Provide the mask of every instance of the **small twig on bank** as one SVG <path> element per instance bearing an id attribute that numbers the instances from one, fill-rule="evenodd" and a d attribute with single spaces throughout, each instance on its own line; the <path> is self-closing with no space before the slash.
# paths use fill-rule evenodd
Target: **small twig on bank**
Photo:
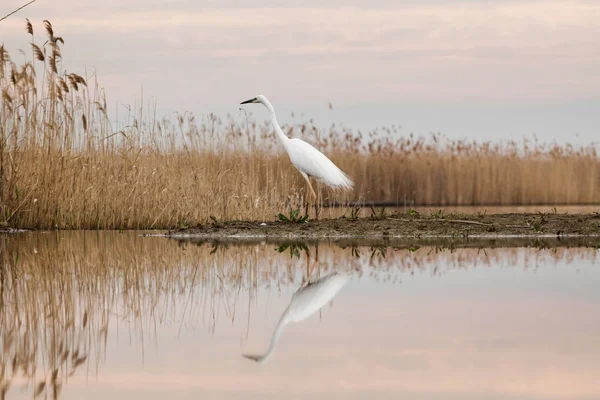
<path id="1" fill-rule="evenodd" d="M 485 226 L 493 226 L 496 224 L 490 223 L 485 223 L 474 221 L 465 220 L 445 219 L 438 219 L 440 218 L 432 219 L 415 219 L 393 218 L 390 217 L 389 220 L 399 221 L 404 222 L 409 222 L 413 221 L 426 222 L 430 221 L 441 222 L 457 223 L 462 224 L 469 224 Z M 505 225 L 497 224 L 500 226 L 507 228 L 522 228 L 527 229 L 531 226 L 517 225 Z"/>
<path id="2" fill-rule="evenodd" d="M 494 224 L 485 223 L 473 221 L 465 220 L 442 219 L 435 218 L 437 219 L 418 219 L 419 222 L 425 222 L 429 221 L 457 223 L 467 224 L 471 224 L 485 226 L 493 226 Z M 387 219 L 398 221 L 406 222 L 415 221 L 415 220 L 396 218 L 389 218 Z"/>
<path id="3" fill-rule="evenodd" d="M 460 220 L 442 219 L 434 219 L 437 221 L 445 221 L 453 223 L 472 224 L 476 225 L 487 226 L 492 226 L 495 224 L 489 223 L 485 223 L 473 221 L 465 220 Z"/>
<path id="4" fill-rule="evenodd" d="M 405 222 L 410 222 L 415 220 L 406 219 L 402 218 L 396 218 L 388 217 L 389 220 L 391 220 Z"/>

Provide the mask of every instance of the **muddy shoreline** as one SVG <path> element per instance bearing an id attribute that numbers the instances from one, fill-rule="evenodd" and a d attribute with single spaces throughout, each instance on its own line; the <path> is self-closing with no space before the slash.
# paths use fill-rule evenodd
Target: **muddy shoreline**
<path id="1" fill-rule="evenodd" d="M 516 237 L 533 238 L 600 237 L 600 213 L 577 214 L 541 213 L 472 214 L 436 214 L 395 213 L 391 214 L 375 214 L 369 217 L 357 218 L 344 217 L 333 219 L 311 220 L 303 222 L 270 221 L 262 222 L 236 221 L 225 222 L 213 221 L 208 224 L 186 229 L 170 230 L 163 235 L 174 238 L 219 239 L 275 240 L 356 239 L 375 239 L 410 238 L 414 239 L 437 238 L 485 238 Z"/>
<path id="2" fill-rule="evenodd" d="M 375 244 L 392 241 L 414 243 L 415 239 L 435 243 L 471 239 L 479 241 L 493 242 L 499 239 L 506 241 L 528 242 L 532 239 L 555 239 L 564 243 L 567 239 L 571 242 L 578 238 L 589 244 L 598 244 L 600 240 L 600 212 L 586 213 L 515 213 L 479 214 L 453 213 L 448 214 L 434 213 L 423 214 L 413 213 L 379 213 L 367 217 L 353 218 L 343 217 L 331 219 L 310 220 L 302 222 L 289 222 L 276 220 L 266 221 L 220 221 L 216 220 L 190 228 L 138 230 L 142 236 L 159 236 L 191 241 L 232 241 L 253 243 L 258 242 L 285 242 L 296 241 L 309 242 L 321 240 L 350 243 L 371 243 Z M 14 234 L 26 232 L 36 232 L 36 230 L 14 228 L 0 225 L 0 234 Z"/>

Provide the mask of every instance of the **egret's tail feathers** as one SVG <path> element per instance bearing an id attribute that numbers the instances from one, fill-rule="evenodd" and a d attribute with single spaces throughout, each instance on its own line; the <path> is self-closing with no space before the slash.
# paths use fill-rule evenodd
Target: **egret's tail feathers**
<path id="1" fill-rule="evenodd" d="M 329 178 L 325 183 L 329 186 L 335 189 L 349 190 L 353 190 L 354 183 L 350 177 L 345 173 L 341 169 L 337 168 L 336 174 L 330 174 Z"/>
<path id="2" fill-rule="evenodd" d="M 352 180 L 347 174 L 340 170 L 341 173 L 343 177 L 343 183 L 342 188 L 346 190 L 350 190 L 353 189 L 354 186 L 354 182 Z"/>

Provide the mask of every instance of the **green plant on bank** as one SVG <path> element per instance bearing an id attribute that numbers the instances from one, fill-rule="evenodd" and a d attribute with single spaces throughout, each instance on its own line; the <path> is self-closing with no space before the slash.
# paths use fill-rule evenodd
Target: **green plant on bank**
<path id="1" fill-rule="evenodd" d="M 360 216 L 361 208 L 359 207 L 354 207 L 353 209 L 352 207 L 350 219 L 354 221 L 358 220 L 359 216 Z"/>
<path id="2" fill-rule="evenodd" d="M 185 217 L 182 217 L 178 220 L 177 225 L 179 229 L 186 229 L 190 227 L 190 225 L 186 219 Z"/>
<path id="3" fill-rule="evenodd" d="M 543 217 L 543 214 L 538 221 L 536 221 L 531 224 L 531 228 L 534 232 L 539 233 L 543 233 L 543 227 L 546 222 Z"/>
<path id="4" fill-rule="evenodd" d="M 440 219 L 444 218 L 444 210 L 442 209 L 438 209 L 440 210 L 436 211 L 435 212 L 430 209 L 431 217 L 435 218 L 439 218 Z"/>
<path id="5" fill-rule="evenodd" d="M 371 218 L 379 220 L 380 219 L 385 219 L 387 216 L 387 212 L 384 206 L 378 212 L 373 206 L 370 207 L 371 211 Z"/>
<path id="6" fill-rule="evenodd" d="M 215 216 L 211 215 L 208 217 L 211 219 L 212 223 L 212 225 L 218 228 L 222 226 L 222 224 Z"/>
<path id="7" fill-rule="evenodd" d="M 287 216 L 281 213 L 278 214 L 278 219 L 283 222 L 300 223 L 306 222 L 308 219 L 308 215 L 300 215 L 300 209 L 291 209 L 290 207 L 289 216 Z"/>

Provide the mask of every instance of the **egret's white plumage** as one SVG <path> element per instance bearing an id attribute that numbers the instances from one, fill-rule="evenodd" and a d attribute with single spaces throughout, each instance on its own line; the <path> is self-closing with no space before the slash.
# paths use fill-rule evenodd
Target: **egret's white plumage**
<path id="1" fill-rule="evenodd" d="M 321 152 L 308 143 L 296 138 L 290 139 L 284 134 L 277 121 L 274 108 L 265 96 L 260 95 L 252 99 L 242 102 L 241 104 L 256 103 L 260 103 L 264 105 L 269 112 L 272 124 L 280 141 L 287 152 L 293 165 L 298 169 L 307 182 L 316 200 L 316 195 L 310 184 L 309 177 L 317 178 L 331 188 L 348 190 L 353 188 L 353 182 L 349 177 Z"/>
<path id="2" fill-rule="evenodd" d="M 312 315 L 326 304 L 331 301 L 349 280 L 349 276 L 339 274 L 335 272 L 314 282 L 302 287 L 294 293 L 288 306 L 282 315 L 274 331 L 267 351 L 261 355 L 244 355 L 244 357 L 260 363 L 266 362 L 273 353 L 277 342 L 281 335 L 285 326 L 291 322 L 298 322 L 306 319 Z"/>
<path id="3" fill-rule="evenodd" d="M 353 186 L 353 182 L 349 177 L 321 152 L 308 143 L 296 138 L 289 139 L 288 149 L 288 153 L 291 161 L 301 173 L 308 175 L 310 177 L 314 177 L 319 179 L 329 187 L 350 190 Z"/>

